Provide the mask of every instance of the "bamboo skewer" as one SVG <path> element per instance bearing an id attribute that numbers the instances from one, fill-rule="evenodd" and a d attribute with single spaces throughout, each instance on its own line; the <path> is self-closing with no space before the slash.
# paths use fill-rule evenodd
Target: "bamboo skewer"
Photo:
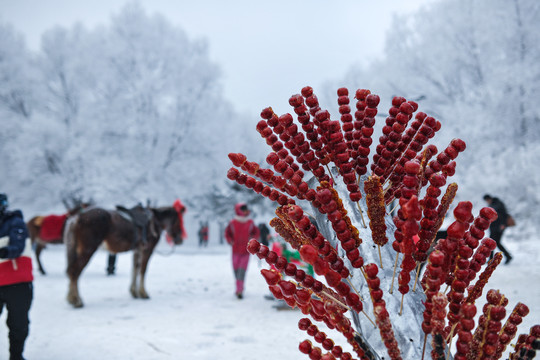
<path id="1" fill-rule="evenodd" d="M 422 356 L 421 360 L 424 360 L 425 349 L 426 349 L 427 334 L 424 335 L 423 347 L 422 352 Z"/>
<path id="2" fill-rule="evenodd" d="M 358 201 L 357 203 L 356 203 L 361 216 L 361 218 L 362 224 L 364 228 L 367 228 L 367 226 L 364 219 L 363 212 L 359 203 Z"/>
<path id="3" fill-rule="evenodd" d="M 399 252 L 398 254 L 397 252 L 394 267 L 393 274 L 392 278 L 391 287 L 389 291 L 390 294 L 393 294 L 393 288 L 394 282 L 396 271 L 399 256 Z"/>
<path id="4" fill-rule="evenodd" d="M 359 297 L 361 301 L 364 301 L 363 298 L 356 288 L 354 286 L 350 280 L 350 279 L 347 278 L 347 281 L 348 283 L 355 292 Z"/>
<path id="5" fill-rule="evenodd" d="M 415 279 L 413 287 L 413 290 L 411 291 L 415 292 L 420 270 L 421 262 L 418 262 L 417 266 Z"/>
<path id="6" fill-rule="evenodd" d="M 381 251 L 381 247 L 382 246 L 378 245 L 378 251 L 380 263 L 380 268 L 383 269 L 383 265 Z"/>

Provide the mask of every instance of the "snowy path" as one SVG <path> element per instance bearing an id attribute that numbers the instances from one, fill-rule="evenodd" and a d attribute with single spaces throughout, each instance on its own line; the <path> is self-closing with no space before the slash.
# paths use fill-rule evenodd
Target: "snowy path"
<path id="1" fill-rule="evenodd" d="M 131 264 L 131 253 L 119 254 L 117 276 L 107 277 L 105 271 L 107 253 L 103 250 L 96 253 L 81 277 L 80 290 L 85 305 L 84 309 L 72 309 L 65 299 L 67 288 L 64 247 L 60 245 L 50 246 L 41 254 L 48 276 L 36 274 L 34 303 L 31 312 L 31 333 L 27 343 L 25 354 L 28 360 L 144 359 L 251 360 L 267 360 L 274 359 L 289 360 L 307 358 L 297 351 L 298 343 L 308 336 L 297 328 L 297 321 L 303 315 L 298 311 L 277 311 L 271 307 L 276 302 L 263 299 L 269 292 L 259 272 L 258 259 L 252 256 L 247 278 L 246 298 L 240 302 L 234 296 L 233 280 L 229 260 L 229 248 L 224 245 L 212 245 L 202 250 L 188 243 L 176 249 L 170 256 L 155 254 L 150 263 L 146 284 L 151 300 L 133 300 L 128 292 Z M 538 242 L 517 243 L 508 243 L 509 250 L 516 255 L 511 265 L 499 267 L 487 287 L 499 289 L 510 299 L 509 310 L 519 299 L 532 309 L 518 332 L 525 332 L 535 323 L 540 323 L 540 252 Z M 7 336 L 4 311 L 0 320 L 0 359 L 6 358 Z M 166 245 L 161 245 L 160 253 L 168 252 Z M 335 336 L 334 340 L 344 344 L 341 337 Z"/>

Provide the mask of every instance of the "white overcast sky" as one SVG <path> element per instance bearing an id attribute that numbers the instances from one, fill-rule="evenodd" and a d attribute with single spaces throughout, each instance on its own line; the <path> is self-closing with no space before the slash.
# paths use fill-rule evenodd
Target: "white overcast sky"
<path id="1" fill-rule="evenodd" d="M 277 113 L 289 111 L 288 98 L 307 84 L 319 89 L 325 80 L 340 79 L 353 63 L 365 63 L 381 55 L 383 49 L 385 33 L 388 29 L 394 14 L 408 14 L 436 0 L 270 0 L 266 1 L 246 0 L 139 0 L 149 14 L 161 13 L 174 24 L 183 28 L 191 38 L 204 38 L 208 39 L 210 56 L 222 69 L 222 81 L 225 97 L 229 99 L 238 111 L 246 111 L 256 115 L 266 106 L 272 106 Z M 107 24 L 112 13 L 117 13 L 127 0 L 0 0 L 0 21 L 13 24 L 17 30 L 25 34 L 29 48 L 38 49 L 42 32 L 56 25 L 69 27 L 79 21 L 90 29 L 99 24 Z"/>

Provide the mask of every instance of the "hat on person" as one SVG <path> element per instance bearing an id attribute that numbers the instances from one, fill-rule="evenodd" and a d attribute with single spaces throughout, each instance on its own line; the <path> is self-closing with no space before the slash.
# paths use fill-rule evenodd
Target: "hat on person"
<path id="1" fill-rule="evenodd" d="M 239 203 L 235 205 L 235 211 L 236 215 L 241 216 L 246 216 L 250 214 L 250 213 L 249 209 L 246 203 Z"/>

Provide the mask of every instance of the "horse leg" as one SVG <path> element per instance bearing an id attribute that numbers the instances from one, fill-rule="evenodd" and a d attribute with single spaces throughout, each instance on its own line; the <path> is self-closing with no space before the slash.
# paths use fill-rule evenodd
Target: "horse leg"
<path id="1" fill-rule="evenodd" d="M 143 252 L 142 252 L 140 269 L 139 272 L 140 277 L 139 280 L 139 297 L 144 299 L 148 299 L 150 298 L 145 288 L 145 275 L 151 252 L 145 251 Z"/>
<path id="2" fill-rule="evenodd" d="M 76 244 L 68 239 L 67 245 L 68 257 L 68 263 L 67 272 L 69 279 L 69 283 L 67 301 L 76 308 L 80 308 L 84 306 L 78 290 L 78 280 L 80 275 L 94 253 L 97 249 L 99 244 L 92 243 L 88 245 L 88 249 L 83 249 L 80 244 Z"/>
<path id="3" fill-rule="evenodd" d="M 153 252 L 157 242 L 155 243 L 151 243 L 147 244 L 143 251 L 141 251 L 141 265 L 139 271 L 139 297 L 142 299 L 150 299 L 150 297 L 146 291 L 145 287 L 144 282 L 146 275 L 146 270 L 148 267 L 148 262 Z"/>
<path id="4" fill-rule="evenodd" d="M 39 272 L 43 275 L 46 275 L 46 273 L 44 269 L 40 260 L 40 255 L 45 246 L 42 242 L 38 240 L 35 244 L 35 254 Z"/>
<path id="5" fill-rule="evenodd" d="M 140 271 L 141 265 L 141 250 L 139 249 L 135 249 L 133 253 L 133 258 L 132 275 L 130 288 L 130 292 L 133 298 L 137 298 L 139 297 L 139 293 L 137 287 L 137 279 Z"/>

